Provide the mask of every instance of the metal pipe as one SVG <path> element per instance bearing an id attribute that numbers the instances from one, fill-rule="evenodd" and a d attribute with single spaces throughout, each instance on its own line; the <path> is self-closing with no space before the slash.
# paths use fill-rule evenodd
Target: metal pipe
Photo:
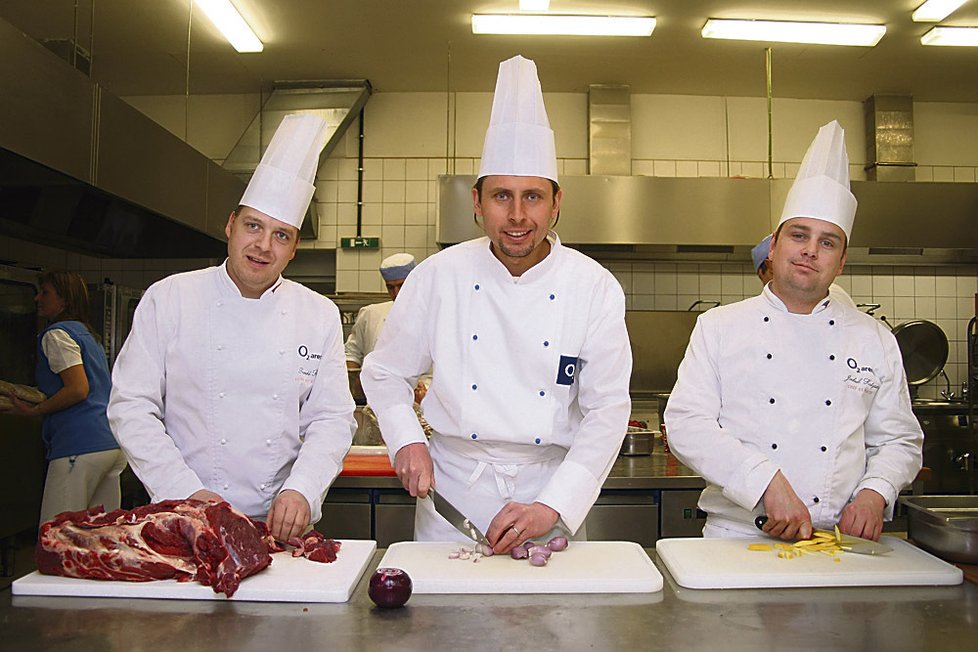
<path id="1" fill-rule="evenodd" d="M 768 141 L 767 140 L 768 170 L 768 178 L 773 180 L 773 136 L 772 113 L 772 48 L 765 48 L 766 70 L 766 84 L 767 106 Z"/>
<path id="2" fill-rule="evenodd" d="M 358 150 L 358 182 L 357 205 L 357 229 L 356 233 L 358 238 L 362 236 L 362 220 L 363 198 L 363 183 L 364 163 L 363 159 L 364 145 L 364 121 L 365 107 L 360 109 L 359 117 Z"/>

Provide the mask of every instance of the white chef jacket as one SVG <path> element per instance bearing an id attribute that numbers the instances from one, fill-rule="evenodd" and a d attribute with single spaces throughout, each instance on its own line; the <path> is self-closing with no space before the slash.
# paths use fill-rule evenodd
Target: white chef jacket
<path id="1" fill-rule="evenodd" d="M 149 287 L 137 306 L 132 330 L 115 364 L 108 416 L 114 434 L 153 501 L 184 498 L 201 489 L 211 490 L 251 517 L 264 520 L 274 498 L 284 489 L 295 489 L 309 501 L 313 523 L 319 520 L 326 490 L 340 470 L 355 429 L 354 404 L 349 391 L 338 310 L 331 301 L 296 283 L 281 278 L 258 299 L 244 299 L 228 274 L 225 265 L 171 276 Z"/>
<path id="2" fill-rule="evenodd" d="M 359 310 L 352 330 L 345 344 L 345 353 L 347 361 L 362 365 L 363 359 L 376 348 L 377 342 L 382 328 L 394 304 L 393 300 L 380 303 L 367 305 Z"/>
<path id="3" fill-rule="evenodd" d="M 405 445 L 426 441 L 412 408 L 414 378 L 433 366 L 434 379 L 422 404 L 425 417 L 436 435 L 482 444 L 490 459 L 541 460 L 559 456 L 562 460 L 534 498 L 556 510 L 570 532 L 576 532 L 594 502 L 621 446 L 630 410 L 629 385 L 631 354 L 624 322 L 624 294 L 614 277 L 596 262 L 573 250 L 564 248 L 551 231 L 549 256 L 517 278 L 492 254 L 488 237 L 457 244 L 426 259 L 406 278 L 376 348 L 365 360 L 360 378 L 392 457 Z M 504 507 L 501 501 L 490 514 Z"/>
<path id="4" fill-rule="evenodd" d="M 899 491 L 911 482 L 921 467 L 923 434 L 912 410 L 900 352 L 892 334 L 875 319 L 827 296 L 810 314 L 792 314 L 767 285 L 759 296 L 704 312 L 697 320 L 664 415 L 672 453 L 703 476 L 708 484 L 700 499 L 700 508 L 708 513 L 708 523 L 745 536 L 757 533 L 752 519 L 763 512 L 762 495 L 779 468 L 810 511 L 815 527 L 830 528 L 837 523 L 845 506 L 864 487 L 884 496 L 889 520 Z"/>

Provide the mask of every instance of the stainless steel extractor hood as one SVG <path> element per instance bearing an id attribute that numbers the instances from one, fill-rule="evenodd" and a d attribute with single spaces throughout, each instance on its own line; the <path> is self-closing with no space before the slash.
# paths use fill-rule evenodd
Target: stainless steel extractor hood
<path id="1" fill-rule="evenodd" d="M 749 261 L 749 250 L 775 227 L 792 180 L 597 176 L 568 176 L 560 178 L 564 194 L 557 230 L 563 242 L 604 257 Z M 978 263 L 978 186 L 974 184 L 934 183 L 885 183 L 857 180 L 850 185 L 859 203 L 849 256 L 850 262 L 871 262 L 885 264 Z M 481 229 L 473 220 L 471 189 L 476 177 L 470 175 L 439 176 L 437 241 L 444 246 L 482 235 Z"/>
<path id="2" fill-rule="evenodd" d="M 176 137 L 92 81 L 43 46 L 0 19 L 0 84 L 5 90 L 0 107 L 0 233 L 98 255 L 124 257 L 220 257 L 225 251 L 223 229 L 228 211 L 239 201 L 245 184 Z"/>
<path id="3" fill-rule="evenodd" d="M 268 98 L 264 100 L 261 110 L 242 135 L 225 160 L 223 167 L 234 174 L 245 183 L 249 180 L 282 119 L 289 113 L 301 112 L 319 114 L 329 126 L 327 142 L 319 158 L 320 165 L 327 159 L 360 114 L 372 91 L 370 81 L 362 79 L 348 80 L 333 80 L 277 82 Z M 316 239 L 318 231 L 318 218 L 315 200 L 310 205 L 300 233 L 301 238 Z"/>

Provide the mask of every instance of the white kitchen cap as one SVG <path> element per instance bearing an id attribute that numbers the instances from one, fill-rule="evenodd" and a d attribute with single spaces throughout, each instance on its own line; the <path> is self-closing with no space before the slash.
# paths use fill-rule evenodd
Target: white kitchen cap
<path id="1" fill-rule="evenodd" d="M 765 262 L 769 256 L 772 234 L 768 234 L 762 241 L 752 248 L 751 253 L 752 260 L 755 272 L 760 268 L 761 264 Z"/>
<path id="2" fill-rule="evenodd" d="M 290 225 L 300 228 L 315 190 L 314 183 L 320 155 L 326 140 L 327 124 L 321 117 L 311 114 L 289 114 L 284 118 L 273 136 L 240 201 L 241 205 L 248 206 Z"/>
<path id="3" fill-rule="evenodd" d="M 543 177 L 558 182 L 554 135 L 548 119 L 535 63 L 518 55 L 499 64 L 490 122 L 486 135 L 478 178 L 494 175 Z"/>
<path id="4" fill-rule="evenodd" d="M 380 268 L 380 272 L 385 281 L 397 280 L 406 278 L 410 272 L 416 265 L 414 256 L 407 253 L 398 253 L 385 258 L 381 263 Z"/>
<path id="5" fill-rule="evenodd" d="M 849 188 L 849 163 L 844 140 L 844 130 L 836 120 L 821 127 L 806 153 L 796 178 L 787 196 L 779 225 L 795 217 L 817 218 L 837 225 L 844 231 L 848 243 L 858 203 Z"/>

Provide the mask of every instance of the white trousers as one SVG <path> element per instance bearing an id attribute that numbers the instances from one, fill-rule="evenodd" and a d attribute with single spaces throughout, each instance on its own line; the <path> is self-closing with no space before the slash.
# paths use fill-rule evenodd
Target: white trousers
<path id="1" fill-rule="evenodd" d="M 514 444 L 478 443 L 455 437 L 447 437 L 435 433 L 430 440 L 429 447 L 434 467 L 435 489 L 468 518 L 485 534 L 492 520 L 508 502 L 532 503 L 558 467 L 566 453 L 562 448 L 554 446 L 536 447 Z M 415 517 L 415 541 L 472 542 L 436 512 L 430 499 L 418 499 Z M 558 519 L 557 525 L 543 540 L 557 534 L 571 538 Z M 577 540 L 586 540 L 586 532 L 583 526 L 573 538 Z"/>
<path id="2" fill-rule="evenodd" d="M 109 511 L 119 508 L 121 500 L 120 482 L 119 478 L 127 463 L 121 448 L 84 454 L 54 459 L 49 462 L 43 495 L 40 518 L 41 523 L 50 520 L 59 513 L 67 511 L 78 511 L 101 504 Z"/>

